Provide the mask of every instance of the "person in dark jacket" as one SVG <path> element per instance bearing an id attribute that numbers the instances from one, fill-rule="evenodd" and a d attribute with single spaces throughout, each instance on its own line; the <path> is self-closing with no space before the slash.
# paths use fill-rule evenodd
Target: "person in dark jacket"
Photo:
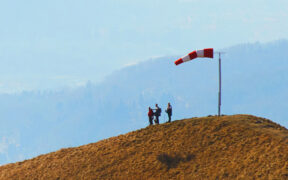
<path id="1" fill-rule="evenodd" d="M 150 125 L 153 125 L 153 117 L 154 113 L 152 109 L 149 107 L 148 110 L 148 116 Z"/>
<path id="2" fill-rule="evenodd" d="M 161 116 L 161 108 L 157 106 L 159 105 L 157 104 L 155 104 L 156 109 L 154 109 L 155 111 L 154 116 L 155 114 L 155 123 L 158 124 L 159 124 L 159 116 Z"/>
<path id="3" fill-rule="evenodd" d="M 167 109 L 164 111 L 167 113 L 168 117 L 168 122 L 171 122 L 172 111 L 172 107 L 170 103 L 168 103 Z"/>

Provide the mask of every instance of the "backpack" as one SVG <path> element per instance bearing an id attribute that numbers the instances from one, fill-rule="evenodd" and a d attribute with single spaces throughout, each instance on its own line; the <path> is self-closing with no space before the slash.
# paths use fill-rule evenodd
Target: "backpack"
<path id="1" fill-rule="evenodd" d="M 158 110 L 158 115 L 161 116 L 161 113 L 162 111 L 160 107 Z"/>

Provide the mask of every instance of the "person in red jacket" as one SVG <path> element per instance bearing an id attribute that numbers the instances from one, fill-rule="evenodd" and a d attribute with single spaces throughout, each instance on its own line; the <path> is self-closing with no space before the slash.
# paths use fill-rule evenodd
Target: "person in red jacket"
<path id="1" fill-rule="evenodd" d="M 153 125 L 153 117 L 154 113 L 152 109 L 149 107 L 148 113 L 149 121 L 150 125 Z"/>

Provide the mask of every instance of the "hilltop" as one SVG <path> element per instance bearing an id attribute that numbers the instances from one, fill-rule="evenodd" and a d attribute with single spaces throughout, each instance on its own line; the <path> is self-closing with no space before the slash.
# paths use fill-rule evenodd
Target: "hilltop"
<path id="1" fill-rule="evenodd" d="M 262 179 L 288 179 L 288 133 L 287 129 L 267 119 L 248 115 L 233 115 L 231 116 L 223 116 L 219 119 L 215 116 L 179 120 L 174 122 L 151 126 L 122 135 L 79 147 L 63 149 L 55 152 L 39 156 L 35 158 L 21 162 L 5 165 L 0 167 L 0 179 L 104 179 L 202 179 L 249 179 L 253 178 Z"/>

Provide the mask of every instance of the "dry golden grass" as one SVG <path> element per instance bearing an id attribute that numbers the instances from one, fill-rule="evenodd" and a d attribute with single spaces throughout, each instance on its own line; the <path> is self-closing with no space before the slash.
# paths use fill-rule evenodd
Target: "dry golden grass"
<path id="1" fill-rule="evenodd" d="M 6 180 L 11 179 L 101 179 L 196 179 L 288 179 L 288 132 L 285 128 L 266 119 L 248 115 L 235 115 L 231 116 L 222 116 L 219 120 L 216 116 L 209 117 L 186 119 L 164 124 L 152 126 L 122 135 L 79 147 L 64 149 L 21 162 L 5 165 L 0 167 L 0 179 Z"/>

